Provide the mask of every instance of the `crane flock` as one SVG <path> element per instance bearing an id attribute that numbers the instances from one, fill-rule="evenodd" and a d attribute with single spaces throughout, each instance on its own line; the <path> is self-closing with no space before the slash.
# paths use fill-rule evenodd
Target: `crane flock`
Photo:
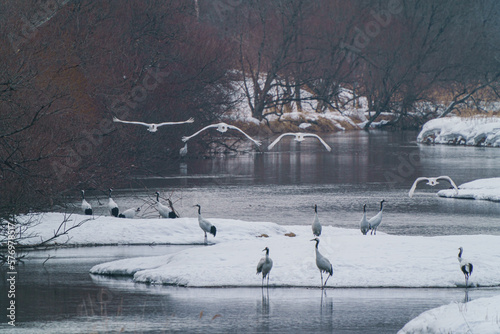
<path id="1" fill-rule="evenodd" d="M 310 240 L 315 242 L 315 250 L 316 266 L 320 272 L 321 284 L 321 289 L 325 288 L 330 277 L 333 277 L 333 265 L 319 250 L 320 237 L 322 233 L 322 227 L 318 215 L 318 207 L 315 203 L 314 208 L 314 219 L 311 228 L 314 238 Z M 376 235 L 377 229 L 381 223 L 385 200 L 383 198 L 380 203 L 380 210 L 376 215 L 367 220 L 366 208 L 366 204 L 363 205 L 363 215 L 360 224 L 360 230 L 364 236 L 371 230 L 373 235 Z M 128 209 L 120 213 L 118 206 L 112 197 L 113 188 L 108 188 L 108 207 L 110 215 L 115 217 L 132 219 L 141 211 L 141 207 Z M 267 279 L 267 287 L 269 287 L 270 272 L 273 267 L 273 261 L 269 256 L 269 248 L 267 246 L 262 250 L 266 252 L 265 256 L 261 258 L 257 265 L 256 274 L 262 274 L 262 289 L 264 286 L 264 280 Z M 173 207 L 172 201 L 167 198 L 168 207 L 160 202 L 160 193 L 156 191 L 156 208 L 161 217 L 166 218 L 179 218 Z M 201 216 L 201 205 L 197 204 L 198 212 L 198 220 L 199 226 L 204 234 L 204 244 L 208 245 L 207 233 L 216 236 L 217 228 L 209 221 Z M 469 279 L 473 271 L 473 264 L 462 257 L 463 251 L 463 247 L 459 247 L 458 259 L 460 269 L 464 276 L 465 280 L 465 287 L 467 288 L 469 284 Z M 93 215 L 92 206 L 85 200 L 85 191 L 81 190 L 82 203 L 81 205 L 82 213 L 86 215 Z M 323 283 L 323 273 L 328 274 Z"/>
<path id="2" fill-rule="evenodd" d="M 329 278 L 333 275 L 333 266 L 329 260 L 319 252 L 319 246 L 322 227 L 318 217 L 318 206 L 314 205 L 315 216 L 311 227 L 314 238 L 310 241 L 315 241 L 315 250 L 316 266 L 320 272 L 321 284 L 321 289 L 325 288 Z M 187 141 L 208 129 L 214 128 L 221 133 L 225 133 L 230 129 L 238 131 L 257 146 L 261 146 L 262 142 L 253 138 L 236 126 L 221 122 L 206 126 L 189 136 L 183 136 L 182 141 L 186 144 L 180 149 L 179 154 L 184 157 L 187 153 Z M 376 235 L 377 230 L 381 223 L 385 200 L 381 200 L 379 212 L 371 218 L 367 219 L 366 204 L 363 205 L 363 215 L 359 224 L 361 233 L 365 235 L 371 230 L 371 235 Z M 310 133 L 297 132 L 295 133 L 284 133 L 277 137 L 266 149 L 270 150 L 286 136 L 293 136 L 295 141 L 301 143 L 308 137 L 315 138 L 330 152 L 331 148 L 320 136 Z M 267 277 L 267 287 L 269 287 L 270 272 L 273 267 L 273 261 L 269 256 L 269 247 L 264 247 L 265 256 L 261 258 L 257 265 L 256 274 L 262 274 L 262 289 L 264 285 L 264 281 Z M 167 125 L 175 125 L 193 123 L 195 119 L 191 118 L 185 121 L 177 122 L 149 123 L 132 121 L 124 121 L 113 116 L 113 122 L 146 126 L 148 131 L 153 133 L 158 131 L 158 128 Z M 125 210 L 120 214 L 118 206 L 112 197 L 112 191 L 110 187 L 108 198 L 108 208 L 111 216 L 123 218 L 133 218 L 140 212 L 141 208 Z M 412 197 L 418 184 L 422 181 L 427 181 L 427 185 L 434 186 L 439 184 L 438 180 L 444 180 L 449 182 L 456 192 L 458 188 L 451 178 L 447 176 L 437 177 L 420 177 L 415 180 L 409 192 L 409 197 Z M 168 206 L 161 203 L 159 198 L 160 194 L 156 191 L 156 209 L 162 218 L 177 218 L 178 214 L 174 211 L 172 201 L 167 198 Z M 204 245 L 208 244 L 207 233 L 216 236 L 217 228 L 210 222 L 201 216 L 201 205 L 197 204 L 198 212 L 198 220 L 199 226 L 204 233 Z M 464 249 L 460 246 L 458 257 L 460 269 L 464 275 L 466 288 L 469 278 L 473 271 L 473 264 L 461 257 Z M 85 200 L 85 190 L 81 190 L 82 201 L 81 206 L 82 212 L 86 215 L 93 215 L 92 206 Z M 323 273 L 328 275 L 323 283 Z"/>
<path id="3" fill-rule="evenodd" d="M 214 128 L 221 133 L 225 133 L 230 129 L 235 130 L 243 134 L 248 139 L 253 142 L 256 146 L 260 146 L 262 142 L 253 138 L 241 129 L 236 126 L 228 124 L 224 122 L 208 125 L 207 125 L 191 135 L 181 137 L 182 141 L 186 143 L 179 151 L 179 156 L 184 156 L 188 153 L 187 145 L 187 141 L 208 129 Z M 268 146 L 268 150 L 271 150 L 284 136 L 294 136 L 294 140 L 300 143 L 305 140 L 306 137 L 312 137 L 318 139 L 320 143 L 324 146 L 327 151 L 331 152 L 332 148 L 319 136 L 317 134 L 300 132 L 293 132 L 288 133 L 284 133 L 279 136 Z M 174 122 L 150 123 L 135 121 L 127 121 L 119 119 L 115 116 L 113 116 L 113 122 L 126 124 L 141 125 L 147 127 L 148 131 L 153 133 L 158 131 L 158 128 L 167 125 L 174 125 L 185 124 L 194 122 L 194 118 L 190 118 L 186 121 Z"/>

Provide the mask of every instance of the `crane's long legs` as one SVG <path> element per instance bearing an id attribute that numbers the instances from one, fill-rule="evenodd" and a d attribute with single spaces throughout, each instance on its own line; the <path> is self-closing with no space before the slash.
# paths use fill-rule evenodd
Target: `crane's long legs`
<path id="1" fill-rule="evenodd" d="M 207 244 L 207 234 L 205 231 L 204 236 L 204 243 Z"/>
<path id="2" fill-rule="evenodd" d="M 321 287 L 323 290 L 323 278 L 322 273 L 320 270 L 321 280 Z"/>
<path id="3" fill-rule="evenodd" d="M 323 288 L 324 287 L 326 287 L 327 282 L 330 277 L 332 276 L 330 274 L 325 281 Z"/>

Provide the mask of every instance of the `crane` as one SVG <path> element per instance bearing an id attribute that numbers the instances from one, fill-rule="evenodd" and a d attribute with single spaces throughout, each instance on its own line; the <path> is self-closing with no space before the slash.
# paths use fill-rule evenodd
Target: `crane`
<path id="1" fill-rule="evenodd" d="M 314 208 L 315 212 L 315 216 L 314 220 L 312 224 L 312 229 L 313 235 L 317 236 L 318 237 L 320 236 L 322 231 L 322 227 L 319 221 L 317 210 L 317 205 L 315 205 Z"/>
<path id="2" fill-rule="evenodd" d="M 108 207 L 111 215 L 118 217 L 119 211 L 118 204 L 117 206 L 116 202 L 112 199 L 111 194 L 113 190 L 110 187 L 109 192 L 109 194 Z"/>
<path id="3" fill-rule="evenodd" d="M 258 146 L 262 145 L 261 144 L 261 141 L 257 140 L 254 139 L 244 132 L 244 131 L 237 127 L 223 122 L 215 124 L 209 125 L 203 128 L 190 136 L 183 136 L 182 139 L 183 142 L 186 142 L 200 133 L 210 128 L 216 128 L 216 130 L 222 133 L 226 133 L 228 129 L 233 129 L 238 131 L 245 135 L 246 137 Z"/>
<path id="4" fill-rule="evenodd" d="M 310 241 L 316 241 L 315 251 L 316 253 L 316 264 L 320 272 L 321 278 L 321 286 L 322 290 L 325 287 L 328 280 L 333 274 L 333 269 L 332 265 L 329 260 L 320 253 L 318 249 L 319 242 L 319 238 L 315 238 Z M 329 273 L 329 275 L 326 279 L 324 285 L 323 283 L 323 279 L 322 272 Z"/>
<path id="5" fill-rule="evenodd" d="M 198 220 L 200 228 L 204 231 L 204 235 L 205 235 L 204 239 L 204 243 L 207 244 L 207 232 L 212 234 L 215 238 L 216 232 L 216 227 L 209 222 L 208 220 L 204 219 L 201 215 L 201 206 L 198 204 L 194 205 L 198 207 Z"/>
<path id="6" fill-rule="evenodd" d="M 444 180 L 448 181 L 455 190 L 455 192 L 458 192 L 458 188 L 451 178 L 448 176 L 441 176 L 437 177 L 420 177 L 416 179 L 411 188 L 409 192 L 409 197 L 411 198 L 412 197 L 418 183 L 422 181 L 427 181 L 426 185 L 434 186 L 438 184 L 439 184 L 438 180 Z"/>
<path id="7" fill-rule="evenodd" d="M 371 230 L 371 234 L 376 234 L 377 229 L 380 224 L 382 220 L 383 206 L 383 202 L 384 204 L 385 200 L 382 200 L 380 203 L 380 211 L 373 217 L 368 220 L 369 227 L 372 231 Z"/>
<path id="8" fill-rule="evenodd" d="M 171 122 L 153 123 L 149 123 L 134 121 L 125 121 L 121 120 L 116 117 L 113 117 L 113 122 L 117 122 L 129 124 L 142 125 L 148 127 L 148 131 L 153 133 L 157 131 L 159 127 L 166 125 L 175 125 L 179 124 L 192 123 L 194 122 L 194 118 L 189 118 L 188 120 L 179 122 Z"/>
<path id="9" fill-rule="evenodd" d="M 360 229 L 363 235 L 366 235 L 369 230 L 370 230 L 370 226 L 366 216 L 366 204 L 364 204 L 363 207 L 363 216 L 360 222 Z"/>
<path id="10" fill-rule="evenodd" d="M 267 277 L 267 288 L 269 285 L 269 274 L 271 270 L 273 265 L 273 261 L 272 260 L 269 256 L 269 249 L 270 248 L 266 247 L 262 250 L 266 252 L 266 253 L 265 257 L 261 258 L 257 266 L 257 274 L 262 273 L 262 289 L 263 287 L 263 283 L 265 278 Z"/>
<path id="11" fill-rule="evenodd" d="M 93 211 L 92 210 L 92 206 L 87 202 L 85 198 L 85 194 L 84 190 L 81 190 L 82 199 L 82 203 L 81 206 L 82 210 L 85 215 L 92 215 Z"/>
<path id="12" fill-rule="evenodd" d="M 461 257 L 463 252 L 463 247 L 459 247 L 459 251 L 458 258 L 460 268 L 464 275 L 465 279 L 465 284 L 467 288 L 468 285 L 468 280 L 473 271 L 473 265 L 467 260 Z"/>
<path id="13" fill-rule="evenodd" d="M 315 134 L 298 132 L 296 133 L 285 133 L 281 135 L 277 138 L 268 146 L 268 150 L 271 150 L 283 137 L 288 136 L 295 136 L 295 140 L 300 143 L 301 142 L 305 140 L 305 137 L 313 137 L 318 139 L 328 151 L 331 151 L 331 147 L 319 136 Z"/>

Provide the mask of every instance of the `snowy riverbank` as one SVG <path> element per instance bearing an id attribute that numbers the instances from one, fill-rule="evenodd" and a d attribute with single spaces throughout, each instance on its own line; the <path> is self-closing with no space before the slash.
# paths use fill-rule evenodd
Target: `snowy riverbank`
<path id="1" fill-rule="evenodd" d="M 500 147 L 500 117 L 472 117 L 468 118 L 452 117 L 446 117 L 428 121 L 423 127 L 417 138 L 417 142 L 425 143 L 448 144 L 476 146 L 483 146 Z"/>

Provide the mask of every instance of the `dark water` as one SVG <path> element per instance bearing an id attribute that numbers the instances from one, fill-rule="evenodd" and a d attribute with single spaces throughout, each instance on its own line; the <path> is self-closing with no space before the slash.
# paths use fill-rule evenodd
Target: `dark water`
<path id="1" fill-rule="evenodd" d="M 282 224 L 311 224 L 313 217 L 313 206 L 317 203 L 322 224 L 357 229 L 362 215 L 363 204 L 367 204 L 368 217 L 377 214 L 382 199 L 386 200 L 383 221 L 378 231 L 402 235 L 500 234 L 500 203 L 486 201 L 439 198 L 436 194 L 438 190 L 449 188 L 449 184 L 441 181 L 435 188 L 420 182 L 413 197 L 409 199 L 408 192 L 417 177 L 448 175 L 459 185 L 479 178 L 500 177 L 500 149 L 494 148 L 419 145 L 415 142 L 416 132 L 391 133 L 385 132 L 352 132 L 324 137 L 332 147 L 332 153 L 328 152 L 315 140 L 300 142 L 283 140 L 270 151 L 233 157 L 222 156 L 211 159 L 193 159 L 182 162 L 176 171 L 157 169 L 159 175 L 140 178 L 149 191 L 137 190 L 132 194 L 130 190 L 116 191 L 116 202 L 125 208 L 143 205 L 145 216 L 149 214 L 145 200 L 151 202 L 155 191 L 160 190 L 164 196 L 170 196 L 181 216 L 196 216 L 194 204 L 200 204 L 205 217 L 233 218 L 254 221 L 270 221 Z"/>
<path id="2" fill-rule="evenodd" d="M 448 188 L 445 183 L 434 188 L 421 184 L 411 200 L 407 194 L 416 177 L 447 175 L 453 178 L 457 185 L 480 178 L 499 176 L 500 150 L 487 148 L 416 145 L 416 133 L 358 132 L 326 136 L 325 140 L 333 147 L 330 154 L 314 141 L 300 143 L 283 141 L 270 152 L 266 151 L 232 157 L 222 156 L 211 159 L 193 159 L 180 162 L 178 171 L 164 170 L 159 165 L 156 176 L 138 176 L 145 188 L 115 190 L 115 200 L 121 208 L 141 206 L 145 218 L 157 215 L 149 207 L 156 189 L 173 199 L 175 207 L 183 216 L 195 216 L 194 204 L 200 203 L 205 217 L 234 218 L 252 221 L 270 221 L 282 224 L 310 224 L 313 219 L 313 205 L 317 203 L 322 224 L 357 229 L 361 217 L 363 204 L 367 204 L 368 217 L 377 213 L 381 198 L 387 201 L 379 231 L 398 235 L 500 234 L 500 203 L 486 201 L 446 199 L 435 196 L 437 189 Z M 20 265 L 16 288 L 18 325 L 15 333 L 115 333 L 119 332 L 142 333 L 180 332 L 199 333 L 243 332 L 332 333 L 395 333 L 407 322 L 425 310 L 453 302 L 464 301 L 463 289 L 330 289 L 325 296 L 317 289 L 270 289 L 268 294 L 262 294 L 260 289 L 200 289 L 153 286 L 133 283 L 130 278 L 109 278 L 89 275 L 88 271 L 95 264 L 127 257 L 162 254 L 182 250 L 183 246 L 116 246 L 107 247 L 64 249 L 30 253 L 25 265 Z M 469 290 L 469 298 L 473 299 L 498 294 L 500 289 L 476 289 Z M 1 308 L 6 309 L 6 273 L 2 267 Z M 91 195 L 89 200 L 97 213 L 106 211 Z M 2 319 L 0 332 L 8 332 L 11 328 Z M 99 195 L 102 203 L 107 199 Z"/>

